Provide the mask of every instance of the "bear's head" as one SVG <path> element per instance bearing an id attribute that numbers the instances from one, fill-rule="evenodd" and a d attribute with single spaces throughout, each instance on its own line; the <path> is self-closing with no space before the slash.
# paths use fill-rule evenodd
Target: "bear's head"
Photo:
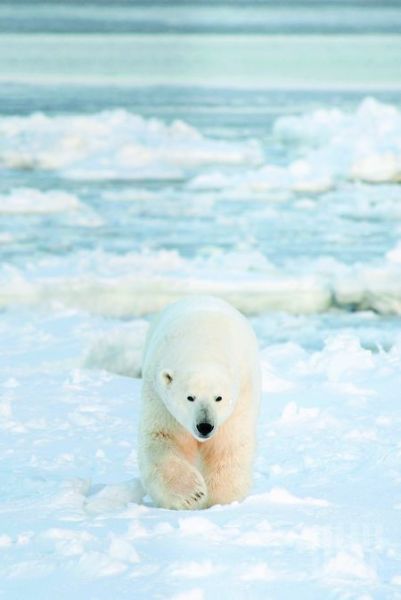
<path id="1" fill-rule="evenodd" d="M 162 400 L 169 411 L 188 432 L 199 441 L 205 441 L 211 438 L 232 413 L 236 404 L 238 396 L 238 385 L 223 366 L 214 364 L 201 364 L 195 369 L 185 370 L 164 368 L 159 373 L 158 389 Z"/>

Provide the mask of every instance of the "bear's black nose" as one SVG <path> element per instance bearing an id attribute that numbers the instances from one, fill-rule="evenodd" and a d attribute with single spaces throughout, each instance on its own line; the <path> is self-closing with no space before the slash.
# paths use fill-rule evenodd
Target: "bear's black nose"
<path id="1" fill-rule="evenodd" d="M 207 422 L 202 422 L 196 425 L 197 429 L 202 436 L 206 436 L 209 435 L 214 428 L 215 427 L 211 424 Z"/>

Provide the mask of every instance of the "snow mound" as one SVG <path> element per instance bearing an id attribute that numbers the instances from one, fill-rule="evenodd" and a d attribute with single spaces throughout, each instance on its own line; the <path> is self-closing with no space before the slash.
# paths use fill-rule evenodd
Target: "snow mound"
<path id="1" fill-rule="evenodd" d="M 148 328 L 148 323 L 141 320 L 136 320 L 131 324 L 126 324 L 125 326 L 115 327 L 111 330 L 96 337 L 91 341 L 82 363 L 85 367 L 103 369 L 114 373 L 131 377 L 140 377 L 141 373 L 141 369 L 142 353 Z"/>
<path id="2" fill-rule="evenodd" d="M 106 485 L 102 486 L 89 495 L 85 501 L 84 506 L 85 510 L 90 513 L 100 513 L 111 512 L 119 510 L 132 502 L 137 503 L 141 503 L 145 494 L 139 479 L 136 479 L 122 484 Z"/>

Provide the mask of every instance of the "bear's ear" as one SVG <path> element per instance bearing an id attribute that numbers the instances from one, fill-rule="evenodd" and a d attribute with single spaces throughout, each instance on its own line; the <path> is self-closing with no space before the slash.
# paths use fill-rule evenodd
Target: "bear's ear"
<path id="1" fill-rule="evenodd" d="M 160 378 L 162 383 L 167 386 L 168 386 L 172 383 L 173 379 L 173 372 L 169 369 L 163 369 L 160 374 Z"/>

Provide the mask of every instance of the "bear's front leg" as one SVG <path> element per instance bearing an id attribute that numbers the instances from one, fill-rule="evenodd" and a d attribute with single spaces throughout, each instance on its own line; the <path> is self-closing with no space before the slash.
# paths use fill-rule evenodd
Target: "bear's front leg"
<path id="1" fill-rule="evenodd" d="M 201 445 L 200 449 L 203 461 L 203 470 L 208 492 L 207 507 L 217 504 L 228 504 L 235 501 L 242 501 L 249 492 L 252 483 L 253 467 L 256 445 L 256 424 L 260 392 L 257 373 L 256 376 L 247 380 L 242 388 L 236 411 L 210 440 Z"/>
<path id="2" fill-rule="evenodd" d="M 252 479 L 251 474 L 253 459 L 253 452 L 246 448 L 242 448 L 237 446 L 233 446 L 220 453 L 207 452 L 205 459 L 205 476 L 208 493 L 208 498 L 206 506 L 210 507 L 216 504 L 228 504 L 235 501 L 242 501 L 247 495 L 250 488 Z M 241 452 L 241 456 L 238 456 L 238 452 Z"/>
<path id="3" fill-rule="evenodd" d="M 241 431 L 237 431 L 239 423 L 223 425 L 222 431 L 218 432 L 215 437 L 201 447 L 203 462 L 203 470 L 208 492 L 207 507 L 217 504 L 226 504 L 236 501 L 241 501 L 248 495 L 252 480 L 252 476 L 255 447 L 255 436 L 253 423 L 242 421 Z"/>
<path id="4" fill-rule="evenodd" d="M 158 432 L 152 432 L 143 443 L 139 458 L 143 484 L 147 492 L 159 507 L 171 509 L 203 509 L 207 502 L 207 488 L 203 477 L 199 471 L 193 466 L 183 450 L 176 442 L 172 436 L 164 437 Z"/>

